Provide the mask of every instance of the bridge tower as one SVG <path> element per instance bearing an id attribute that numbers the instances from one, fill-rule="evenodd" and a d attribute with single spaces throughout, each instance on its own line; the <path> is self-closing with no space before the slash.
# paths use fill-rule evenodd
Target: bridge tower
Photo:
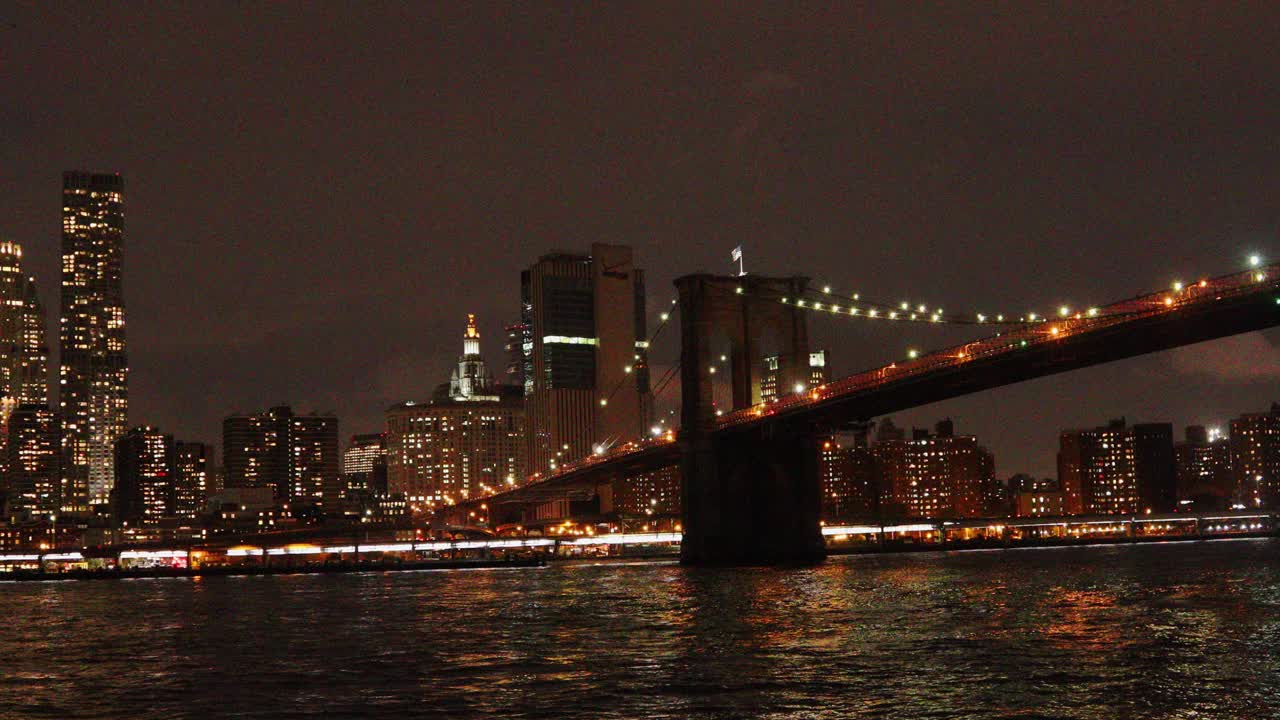
<path id="1" fill-rule="evenodd" d="M 798 423 L 761 425 L 748 430 L 717 430 L 713 391 L 714 346 L 727 340 L 734 409 L 746 407 L 760 401 L 759 380 L 764 340 L 771 336 L 781 357 L 779 388 L 807 387 L 809 347 L 805 312 L 780 299 L 801 297 L 809 285 L 806 277 L 772 278 L 755 275 L 732 277 L 698 274 L 676 279 L 681 311 L 682 451 L 683 564 L 770 564 L 817 561 L 826 555 L 819 524 L 820 486 L 817 464 L 817 432 Z"/>

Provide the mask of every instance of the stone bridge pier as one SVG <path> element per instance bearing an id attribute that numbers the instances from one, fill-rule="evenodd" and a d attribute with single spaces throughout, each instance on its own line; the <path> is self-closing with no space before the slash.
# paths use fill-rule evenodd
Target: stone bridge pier
<path id="1" fill-rule="evenodd" d="M 680 560 L 687 565 L 812 563 L 826 556 L 819 520 L 821 502 L 816 429 L 802 422 L 764 423 L 746 429 L 717 431 L 713 367 L 717 346 L 728 346 L 733 409 L 750 406 L 760 400 L 760 370 L 768 339 L 780 358 L 778 385 L 782 393 L 798 384 L 807 387 L 809 346 L 805 313 L 792 304 L 782 304 L 782 297 L 799 298 L 807 288 L 808 278 L 733 277 L 693 275 L 676 279 L 681 308 L 682 476 L 683 540 Z"/>

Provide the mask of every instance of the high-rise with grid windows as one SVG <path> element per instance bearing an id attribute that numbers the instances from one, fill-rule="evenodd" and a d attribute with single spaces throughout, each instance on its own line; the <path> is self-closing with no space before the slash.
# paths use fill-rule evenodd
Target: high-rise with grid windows
<path id="1" fill-rule="evenodd" d="M 123 182 L 120 175 L 71 171 L 63 174 L 60 346 L 61 352 L 59 407 L 65 423 L 63 436 L 68 463 L 64 470 L 67 493 L 62 499 L 64 512 L 86 512 L 93 505 L 107 504 L 114 481 L 114 443 L 127 429 L 127 388 L 128 366 L 125 347 L 125 320 L 121 277 L 123 244 Z"/>

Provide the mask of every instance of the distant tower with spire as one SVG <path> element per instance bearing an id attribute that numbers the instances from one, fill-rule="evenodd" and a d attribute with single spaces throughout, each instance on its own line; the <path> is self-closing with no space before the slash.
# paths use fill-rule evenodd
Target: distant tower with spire
<path id="1" fill-rule="evenodd" d="M 493 378 L 480 353 L 480 338 L 474 314 L 468 314 L 467 326 L 464 336 L 464 351 L 450 378 L 449 397 L 454 400 L 491 401 L 498 399 L 493 382 Z"/>

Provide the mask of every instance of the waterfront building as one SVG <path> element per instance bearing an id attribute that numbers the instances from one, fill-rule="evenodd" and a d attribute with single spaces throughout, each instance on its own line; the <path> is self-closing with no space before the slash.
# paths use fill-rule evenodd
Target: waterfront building
<path id="1" fill-rule="evenodd" d="M 393 406 L 387 410 L 386 455 L 387 491 L 403 497 L 411 509 L 420 512 L 517 485 L 526 477 L 525 399 L 523 387 L 494 385 L 480 352 L 480 339 L 473 316 L 469 316 L 464 342 L 464 352 L 448 384 L 440 387 L 429 403 L 410 401 Z"/>
<path id="2" fill-rule="evenodd" d="M 198 442 L 174 442 L 173 458 L 174 515 L 180 518 L 195 519 L 207 509 L 208 499 L 212 493 L 209 465 L 213 449 L 207 444 Z"/>
<path id="3" fill-rule="evenodd" d="M 63 492 L 61 423 L 59 417 L 43 403 L 19 405 L 9 416 L 6 431 L 7 474 L 9 487 L 9 516 L 54 517 L 60 512 Z"/>
<path id="4" fill-rule="evenodd" d="M 950 419 L 938 422 L 934 434 L 922 429 L 915 429 L 911 441 L 898 439 L 896 435 L 878 443 L 874 453 L 877 463 L 881 486 L 886 487 L 893 500 L 895 514 L 913 518 L 935 518 L 978 517 L 986 514 L 985 498 L 988 485 L 994 482 L 994 457 L 971 436 L 956 436 Z"/>
<path id="5" fill-rule="evenodd" d="M 808 391 L 825 384 L 829 381 L 829 372 L 827 364 L 827 353 L 824 349 L 808 353 L 807 387 L 779 388 L 781 378 L 786 376 L 788 357 L 779 355 L 766 356 L 761 362 L 760 387 L 761 402 L 773 402 L 781 396 Z"/>
<path id="6" fill-rule="evenodd" d="M 1231 422 L 1229 445 L 1235 489 L 1235 503 L 1251 508 L 1263 507 L 1270 508 L 1280 507 L 1280 404 L 1273 403 L 1269 412 L 1242 415 Z"/>
<path id="7" fill-rule="evenodd" d="M 1066 514 L 1065 496 L 1060 490 L 1047 488 L 1037 490 L 1019 492 L 1016 496 L 1017 500 L 1016 516 L 1021 517 L 1032 517 L 1061 516 Z"/>
<path id="8" fill-rule="evenodd" d="M 1066 514 L 1065 497 L 1056 478 L 1045 478 L 1039 479 L 1020 473 L 1009 478 L 1008 491 L 1013 501 L 1013 514 L 1020 517 L 1056 516 Z"/>
<path id="9" fill-rule="evenodd" d="M 1216 431 L 1211 432 L 1203 426 L 1188 426 L 1185 432 L 1185 441 L 1174 445 L 1175 481 L 1180 507 L 1195 506 L 1200 509 L 1225 509 L 1231 505 L 1235 492 L 1235 482 L 1231 469 L 1230 442 Z"/>
<path id="10" fill-rule="evenodd" d="M 876 458 L 868 444 L 866 432 L 848 434 L 842 434 L 823 439 L 819 452 L 819 473 L 821 485 L 822 504 L 821 517 L 828 523 L 841 521 L 870 519 L 878 516 L 880 502 Z"/>
<path id="11" fill-rule="evenodd" d="M 223 425 L 223 458 L 226 487 L 267 487 L 272 489 L 276 503 L 292 503 L 319 508 L 327 512 L 340 512 L 343 492 L 338 449 L 338 419 L 334 416 L 314 413 L 303 415 L 295 414 L 289 406 L 277 406 L 262 413 L 234 415 L 226 418 Z"/>
<path id="12" fill-rule="evenodd" d="M 664 516 L 679 516 L 681 509 L 681 474 L 678 465 L 616 479 L 612 485 L 612 509 L 622 521 L 635 520 L 645 521 L 650 518 Z M 640 528 L 626 525 L 628 531 Z"/>
<path id="13" fill-rule="evenodd" d="M 106 503 L 114 482 L 114 442 L 127 430 L 128 374 L 125 339 L 125 319 L 121 277 L 124 234 L 122 177 L 117 174 L 66 172 L 63 176 L 62 205 L 62 268 L 60 334 L 60 383 L 59 404 L 68 461 L 64 469 L 68 487 L 62 503 L 64 512 L 86 512 L 92 506 Z"/>
<path id="14" fill-rule="evenodd" d="M 529 426 L 527 455 L 532 472 L 545 472 L 562 463 L 589 455 L 599 446 L 640 438 L 648 431 L 652 400 L 647 362 L 646 322 L 643 271 L 634 267 L 631 248 L 595 243 L 588 254 L 557 252 L 546 255 L 521 275 L 522 324 L 527 326 L 528 341 L 522 343 L 525 404 Z"/>
<path id="15" fill-rule="evenodd" d="M 1128 427 L 1122 418 L 1104 427 L 1061 432 L 1058 459 L 1060 489 L 1064 495 L 1064 508 L 1068 514 L 1133 514 L 1153 512 L 1172 512 L 1176 507 L 1176 493 L 1171 425 L 1167 423 L 1138 424 Z"/>
<path id="16" fill-rule="evenodd" d="M 905 429 L 897 427 L 890 418 L 885 417 L 877 426 L 871 451 L 875 468 L 875 475 L 881 515 L 890 518 L 906 517 L 906 498 L 905 465 L 907 453 Z"/>
<path id="17" fill-rule="evenodd" d="M 116 526 L 135 525 L 147 526 L 158 525 L 163 518 L 175 516 L 176 498 L 174 479 L 174 444 L 172 436 L 161 432 L 154 427 L 144 426 L 132 429 L 116 441 L 114 467 L 116 475 L 111 496 L 112 515 Z"/>

